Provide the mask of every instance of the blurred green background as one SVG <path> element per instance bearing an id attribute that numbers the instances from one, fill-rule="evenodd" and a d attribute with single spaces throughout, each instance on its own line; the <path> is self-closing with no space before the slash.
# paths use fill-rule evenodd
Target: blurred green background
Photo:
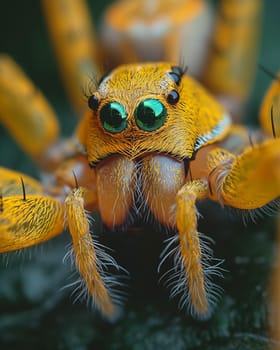
<path id="1" fill-rule="evenodd" d="M 188 317 L 184 311 L 179 311 L 175 302 L 170 302 L 165 288 L 157 282 L 156 269 L 159 255 L 163 247 L 163 236 L 148 229 L 141 233 L 105 234 L 102 242 L 114 249 L 116 257 L 132 274 L 128 283 L 128 297 L 119 320 L 111 323 L 104 320 L 94 311 L 82 304 L 72 305 L 71 289 L 61 289 L 72 281 L 69 262 L 61 263 L 67 250 L 66 246 L 70 241 L 66 234 L 44 244 L 21 253 L 15 253 L 3 256 L 0 273 L 0 349 L 7 349 L 118 349 L 206 349 L 210 350 L 229 349 L 268 349 L 272 343 L 268 331 L 268 281 L 274 253 L 274 220 L 269 217 L 244 227 L 240 216 L 227 215 L 216 205 L 201 207 L 204 218 L 200 224 L 200 231 L 211 234 L 216 243 L 213 247 L 215 257 L 224 258 L 225 278 L 218 283 L 224 288 L 224 293 L 216 311 L 209 321 L 199 322 Z M 63 134 L 69 135 L 75 126 L 76 121 L 64 92 L 46 30 L 39 0 L 7 0 L 1 1 L 0 20 L 0 51 L 10 53 L 54 105 L 61 120 Z M 279 22 L 280 2 L 266 0 L 263 23 L 263 31 L 259 62 L 275 73 L 278 69 L 280 60 L 280 26 Z M 37 175 L 33 164 L 14 143 L 5 130 L 0 126 L 1 165 Z M 253 94 L 248 106 L 248 120 L 257 124 L 258 111 L 262 96 L 270 83 L 270 78 L 259 70 Z M 98 25 L 102 12 L 109 1 L 89 1 L 94 21 Z"/>

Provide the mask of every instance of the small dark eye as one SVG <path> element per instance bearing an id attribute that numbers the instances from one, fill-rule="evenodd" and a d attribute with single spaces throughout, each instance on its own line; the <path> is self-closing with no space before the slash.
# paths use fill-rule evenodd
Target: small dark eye
<path id="1" fill-rule="evenodd" d="M 105 130 L 110 132 L 113 133 L 117 133 L 123 131 L 127 126 L 127 114 L 125 110 L 124 106 L 117 102 L 114 101 L 106 103 L 101 109 L 100 112 L 100 120 Z"/>
<path id="2" fill-rule="evenodd" d="M 164 123 L 167 117 L 167 112 L 165 107 L 159 100 L 155 99 L 147 99 L 139 103 L 139 104 L 135 110 L 134 114 L 136 123 L 141 130 L 148 131 L 152 131 L 157 129 L 161 127 Z"/>
<path id="3" fill-rule="evenodd" d="M 166 98 L 167 102 L 172 105 L 176 104 L 179 100 L 180 96 L 178 92 L 176 90 L 172 90 L 167 94 Z"/>
<path id="4" fill-rule="evenodd" d="M 178 66 L 172 66 L 171 68 L 172 72 L 176 74 L 181 77 L 183 76 L 185 71 L 180 67 Z"/>
<path id="5" fill-rule="evenodd" d="M 181 80 L 181 76 L 174 72 L 169 72 L 168 74 L 170 78 L 174 81 L 177 86 L 180 85 Z"/>
<path id="6" fill-rule="evenodd" d="M 94 111 L 96 111 L 99 105 L 99 100 L 97 96 L 95 95 L 91 95 L 88 99 L 88 107 Z"/>

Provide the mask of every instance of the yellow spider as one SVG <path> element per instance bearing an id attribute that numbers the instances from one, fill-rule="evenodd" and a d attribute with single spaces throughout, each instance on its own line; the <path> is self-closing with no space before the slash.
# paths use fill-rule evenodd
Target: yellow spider
<path id="1" fill-rule="evenodd" d="M 244 126 L 232 124 L 229 109 L 237 119 L 248 95 L 253 77 L 259 28 L 256 24 L 261 12 L 261 1 L 221 1 L 217 26 L 212 28 L 212 14 L 205 1 L 176 1 L 176 6 L 171 2 L 119 1 L 106 12 L 103 30 L 103 57 L 94 45 L 91 26 L 84 1 L 45 0 L 42 4 L 68 89 L 78 115 L 83 115 L 73 136 L 65 141 L 59 139 L 58 122 L 50 106 L 12 59 L 5 55 L 0 56 L 0 119 L 20 145 L 34 160 L 45 173 L 45 180 L 42 184 L 26 175 L 3 168 L 0 169 L 0 252 L 7 252 L 39 244 L 63 232 L 67 226 L 73 241 L 73 256 L 82 281 L 82 287 L 105 316 L 111 317 L 116 311 L 118 281 L 110 274 L 108 266 L 121 270 L 117 263 L 93 238 L 91 231 L 95 232 L 88 211 L 98 211 L 105 227 L 111 230 L 124 230 L 129 226 L 150 222 L 171 232 L 173 237 L 165 247 L 160 265 L 173 253 L 174 267 L 167 277 L 171 290 L 171 296 L 180 296 L 180 307 L 187 306 L 192 315 L 202 318 L 209 317 L 220 289 L 212 283 L 212 276 L 220 273 L 219 266 L 211 266 L 211 254 L 197 229 L 198 212 L 195 203 L 208 198 L 227 206 L 251 212 L 267 206 L 271 207 L 280 195 L 278 162 L 280 141 L 278 137 L 279 88 L 272 87 L 264 101 L 261 116 L 262 131 L 248 131 Z M 216 95 L 211 94 L 191 76 L 198 78 Z M 206 47 L 205 39 L 213 29 L 213 40 Z M 105 75 L 100 72 L 107 66 L 115 68 Z M 81 97 L 81 85 L 85 90 L 87 105 Z M 195 44 L 192 36 L 196 31 Z M 187 69 L 181 63 L 188 65 Z"/>

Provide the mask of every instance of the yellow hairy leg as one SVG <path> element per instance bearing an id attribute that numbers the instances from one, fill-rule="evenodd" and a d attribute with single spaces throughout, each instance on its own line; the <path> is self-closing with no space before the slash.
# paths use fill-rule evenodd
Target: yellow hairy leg
<path id="1" fill-rule="evenodd" d="M 201 259 L 201 246 L 197 228 L 197 214 L 195 204 L 196 200 L 199 199 L 205 198 L 208 192 L 208 187 L 206 182 L 202 180 L 194 180 L 194 181 L 186 183 L 180 190 L 177 195 L 177 214 L 176 218 L 179 235 L 180 249 L 182 260 L 184 266 L 187 282 L 189 297 L 194 312 L 201 316 L 207 314 L 209 310 L 209 306 L 205 286 L 204 274 Z"/>
<path id="2" fill-rule="evenodd" d="M 19 195 L 23 193 L 22 183 L 21 182 L 21 178 L 24 185 L 24 189 L 26 194 L 42 194 L 42 187 L 41 183 L 29 176 L 0 166 L 0 187 L 2 196 L 6 196 Z"/>
<path id="3" fill-rule="evenodd" d="M 242 1 L 230 0 L 219 1 L 218 14 L 209 54 L 205 65 L 202 79 L 204 83 L 222 102 L 226 104 L 228 110 L 233 113 L 234 117 L 240 117 L 241 107 L 248 97 L 253 85 L 257 62 L 256 58 L 260 40 L 261 17 L 263 6 L 263 0 L 244 0 Z"/>
<path id="4" fill-rule="evenodd" d="M 210 171 L 209 178 L 210 186 L 213 191 L 213 199 L 220 200 L 223 204 L 242 209 L 253 209 L 260 208 L 277 198 L 280 194 L 280 155 L 279 151 L 280 147 L 280 138 L 266 140 L 262 143 L 246 149 L 242 154 L 235 156 L 224 150 L 216 149 L 209 154 L 208 159 L 208 164 Z"/>
<path id="5" fill-rule="evenodd" d="M 86 285 L 88 291 L 93 300 L 104 315 L 111 316 L 115 313 L 115 306 L 112 301 L 101 275 L 99 271 L 100 263 L 98 259 L 96 250 L 91 236 L 90 229 L 89 218 L 88 218 L 84 208 L 84 200 L 85 190 L 82 188 L 76 188 L 68 195 L 65 201 L 65 208 L 70 232 L 73 242 L 73 247 L 76 265 Z"/>
<path id="6" fill-rule="evenodd" d="M 50 35 L 56 52 L 58 61 L 65 84 L 69 95 L 77 113 L 80 117 L 85 111 L 87 106 L 81 95 L 81 89 L 85 87 L 89 87 L 91 83 L 91 78 L 100 76 L 98 65 L 99 64 L 98 51 L 99 47 L 94 36 L 94 29 L 92 25 L 90 15 L 85 0 L 43 0 L 42 5 Z"/>
<path id="7" fill-rule="evenodd" d="M 279 131 L 280 109 L 280 77 L 279 73 L 275 78 L 278 78 L 272 82 L 263 99 L 260 110 L 260 114 L 259 116 L 262 129 L 268 135 L 272 136 L 274 132 L 279 136 Z M 276 122 L 272 127 L 272 120 L 273 118 L 273 123 Z"/>
<path id="8" fill-rule="evenodd" d="M 53 198 L 42 195 L 42 187 L 40 183 L 34 179 L 24 174 L 0 167 L 0 187 L 1 191 L 0 204 L 0 252 L 6 252 L 24 248 L 35 245 L 50 239 L 63 231 L 64 225 L 64 213 L 63 204 L 59 201 Z"/>
<path id="9" fill-rule="evenodd" d="M 50 239 L 62 232 L 64 227 L 64 213 L 63 204 L 56 199 L 39 195 L 26 195 L 28 196 L 22 195 L 18 195 L 5 197 L 1 197 L 0 214 L 0 252 L 6 252 L 20 249 L 35 245 Z"/>
<path id="10" fill-rule="evenodd" d="M 47 148 L 54 144 L 57 140 L 59 132 L 59 126 L 54 112 L 42 94 L 33 84 L 15 62 L 8 55 L 0 55 L 0 120 L 5 126 L 21 147 L 26 152 L 34 159 L 38 161 L 42 156 Z"/>

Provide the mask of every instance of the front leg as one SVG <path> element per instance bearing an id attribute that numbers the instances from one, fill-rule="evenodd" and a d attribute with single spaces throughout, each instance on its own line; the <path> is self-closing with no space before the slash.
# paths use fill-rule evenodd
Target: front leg
<path id="1" fill-rule="evenodd" d="M 215 149 L 209 153 L 208 159 L 209 177 L 210 186 L 212 190 L 212 199 L 220 201 L 222 204 L 241 209 L 245 209 L 249 210 L 261 208 L 279 197 L 280 193 L 280 138 L 267 140 L 259 145 L 255 145 L 246 149 L 242 154 L 235 156 L 222 149 Z"/>
<path id="2" fill-rule="evenodd" d="M 181 297 L 180 302 L 181 307 L 187 306 L 190 310 L 192 314 L 201 318 L 209 316 L 210 310 L 210 305 L 214 298 L 215 294 L 215 288 L 211 288 L 209 281 L 207 281 L 207 269 L 204 258 L 209 258 L 209 253 L 207 256 L 207 248 L 200 239 L 197 227 L 197 221 L 198 215 L 195 204 L 197 200 L 205 198 L 208 194 L 208 185 L 206 180 L 193 180 L 187 181 L 185 171 L 184 163 L 173 158 L 163 155 L 157 155 L 153 154 L 142 159 L 142 172 L 143 190 L 147 205 L 159 223 L 170 228 L 178 233 L 167 245 L 162 255 L 161 266 L 167 258 L 174 252 L 174 266 L 172 270 L 168 272 L 168 282 L 171 288 L 171 297 L 179 295 Z M 174 243 L 176 246 L 172 248 Z"/>
<path id="3" fill-rule="evenodd" d="M 8 252 L 33 246 L 48 240 L 63 232 L 64 226 L 64 212 L 63 203 L 55 198 L 44 195 L 41 184 L 34 179 L 24 174 L 0 167 L 0 253 Z"/>
<path id="4" fill-rule="evenodd" d="M 118 170 L 122 169 L 123 162 L 123 158 L 112 162 L 107 162 L 104 171 L 104 167 L 90 168 L 85 157 L 80 155 L 74 159 L 71 159 L 63 163 L 59 169 L 55 172 L 55 184 L 67 189 L 69 193 L 65 199 L 65 209 L 66 219 L 72 239 L 73 244 L 70 253 L 72 260 L 75 264 L 80 276 L 78 288 L 76 290 L 80 292 L 76 298 L 85 297 L 88 302 L 90 301 L 101 311 L 103 315 L 110 318 L 115 316 L 117 311 L 116 304 L 120 304 L 121 296 L 118 290 L 120 286 L 120 282 L 111 274 L 113 269 L 119 272 L 120 268 L 115 261 L 105 250 L 94 237 L 91 232 L 91 221 L 93 221 L 87 211 L 98 210 L 101 214 L 102 219 L 113 220 L 114 214 L 114 210 L 110 207 L 111 211 L 107 208 L 111 203 L 109 196 L 114 189 L 108 178 L 114 171 L 118 173 Z M 117 209 L 123 206 L 117 202 L 112 204 L 114 208 L 118 203 Z M 121 198 L 121 202 L 125 202 L 125 198 Z M 103 186 L 106 189 L 102 192 Z M 69 192 L 69 188 L 73 189 Z M 115 215 L 119 218 L 119 214 Z"/>
<path id="5" fill-rule="evenodd" d="M 115 264 L 114 260 L 105 253 L 101 247 L 96 246 L 91 235 L 90 228 L 90 219 L 84 208 L 84 200 L 85 190 L 82 188 L 76 188 L 68 195 L 65 201 L 65 205 L 67 220 L 73 244 L 73 253 L 76 266 L 81 276 L 82 280 L 81 286 L 85 285 L 85 289 L 80 292 L 89 296 L 104 315 L 108 317 L 112 316 L 115 312 L 115 306 L 109 293 L 106 285 L 104 281 L 104 264 Z"/>
<path id="6" fill-rule="evenodd" d="M 46 195 L 45 190 L 39 182 L 26 175 L 0 167 L 0 253 L 26 248 L 46 241 L 61 233 L 68 225 L 73 243 L 73 248 L 70 252 L 81 277 L 79 281 L 82 289 L 78 297 L 85 295 L 90 297 L 103 314 L 108 317 L 115 315 L 116 308 L 114 301 L 119 301 L 120 296 L 110 288 L 121 284 L 106 273 L 109 266 L 119 268 L 113 258 L 108 255 L 98 243 L 94 241 L 90 231 L 90 218 L 84 207 L 96 207 L 95 178 L 95 172 L 88 167 L 82 158 L 78 158 L 74 161 L 70 161 L 64 164 L 55 175 L 55 181 L 51 192 L 57 193 L 60 199 Z M 83 183 L 88 180 L 92 181 L 91 185 L 87 191 L 80 187 L 70 190 L 76 178 L 76 182 Z M 61 193 L 68 191 L 68 195 L 64 199 Z M 63 190 L 59 191 L 59 184 Z"/>
<path id="7" fill-rule="evenodd" d="M 184 273 L 180 276 L 183 283 L 174 284 L 173 292 L 183 294 L 182 304 L 189 303 L 191 312 L 200 316 L 206 315 L 209 311 L 209 302 L 205 284 L 205 276 L 202 263 L 202 254 L 201 243 L 197 229 L 197 219 L 198 215 L 195 204 L 197 200 L 205 198 L 208 192 L 208 184 L 202 180 L 194 180 L 194 181 L 186 183 L 179 191 L 177 195 L 177 211 L 176 219 L 179 238 L 179 242 L 180 256 L 178 261 Z"/>

